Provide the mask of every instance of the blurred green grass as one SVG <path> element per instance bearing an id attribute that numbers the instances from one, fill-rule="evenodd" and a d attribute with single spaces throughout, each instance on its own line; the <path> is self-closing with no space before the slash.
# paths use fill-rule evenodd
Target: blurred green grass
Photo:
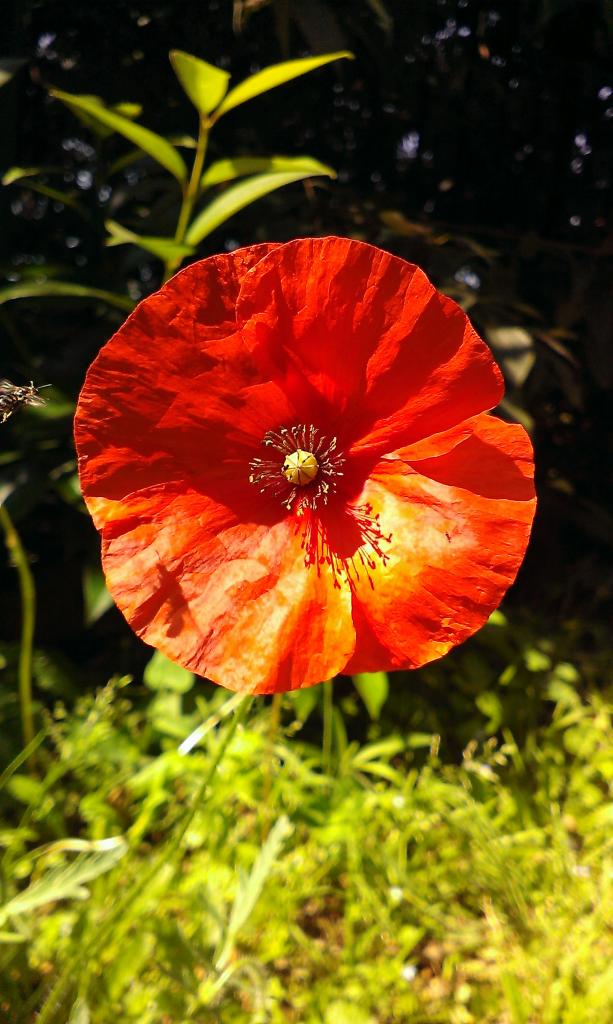
<path id="1" fill-rule="evenodd" d="M 6 1021 L 140 1022 L 204 1021 L 347 1024 L 444 1021 L 453 1024 L 604 1024 L 613 1013 L 611 943 L 611 709 L 601 691 L 546 645 L 497 614 L 481 638 L 457 657 L 410 676 L 392 676 L 382 721 L 368 724 L 348 683 L 336 688 L 331 772 L 323 771 L 319 687 L 308 707 L 303 694 L 284 696 L 278 730 L 270 703 L 255 702 L 233 737 L 179 850 L 175 843 L 197 792 L 227 738 L 237 698 L 152 663 L 142 684 L 123 678 L 49 717 L 32 772 L 19 763 L 5 774 L 1 794 L 2 896 L 0 1009 Z M 495 702 L 453 682 L 453 674 L 501 674 L 491 648 L 493 631 L 499 649 L 512 654 L 505 676 L 526 673 L 514 700 Z M 433 733 L 422 724 L 435 719 L 440 685 L 454 689 L 458 724 Z M 393 725 L 398 704 L 414 708 L 415 723 Z M 474 737 L 461 750 L 467 721 Z"/>

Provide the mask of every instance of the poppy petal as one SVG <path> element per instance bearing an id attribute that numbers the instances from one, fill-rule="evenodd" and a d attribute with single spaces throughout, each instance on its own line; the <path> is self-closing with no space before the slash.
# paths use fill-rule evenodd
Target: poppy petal
<path id="1" fill-rule="evenodd" d="M 243 280 L 236 311 L 245 343 L 266 375 L 277 381 L 306 422 L 336 423 L 335 431 L 353 453 L 374 456 L 415 442 L 446 429 L 496 405 L 503 394 L 502 377 L 486 345 L 477 336 L 464 312 L 450 299 L 439 294 L 419 268 L 365 243 L 336 237 L 290 241 L 258 262 Z"/>
<path id="2" fill-rule="evenodd" d="M 180 664 L 228 688 L 250 693 L 269 693 L 307 686 L 337 674 L 351 655 L 355 642 L 350 593 L 335 586 L 331 574 L 306 571 L 301 536 L 292 519 L 271 522 L 248 522 L 229 506 L 186 488 L 157 487 L 115 503 L 103 531 L 103 565 L 110 593 L 134 630 L 149 643 Z"/>
<path id="3" fill-rule="evenodd" d="M 531 445 L 523 428 L 483 414 L 472 422 L 472 434 L 447 453 L 411 465 L 400 458 L 381 460 L 361 497 L 379 514 L 382 533 L 390 533 L 389 559 L 372 570 L 370 581 L 360 579 L 354 595 L 354 619 L 358 641 L 346 672 L 399 668 L 414 668 L 441 656 L 476 631 L 497 606 L 516 575 L 528 541 L 535 507 Z"/>
<path id="4" fill-rule="evenodd" d="M 90 368 L 81 393 L 75 419 L 75 434 L 83 491 L 86 502 L 95 497 L 120 498 L 126 494 L 162 481 L 178 481 L 206 467 L 220 471 L 220 437 L 215 435 L 215 423 L 224 418 L 233 425 L 239 421 L 243 429 L 234 439 L 238 445 L 248 432 L 249 406 L 259 409 L 255 434 L 261 438 L 262 404 L 276 415 L 288 416 L 287 401 L 279 390 L 270 385 L 263 402 L 257 390 L 261 380 L 236 333 L 234 306 L 242 278 L 273 246 L 267 244 L 200 261 L 175 276 L 164 288 L 141 303 L 111 340 L 104 346 Z M 203 393 L 210 404 L 210 438 L 203 438 Z M 102 503 L 90 503 L 95 522 L 102 513 Z M 237 407 L 248 411 L 238 418 Z"/>

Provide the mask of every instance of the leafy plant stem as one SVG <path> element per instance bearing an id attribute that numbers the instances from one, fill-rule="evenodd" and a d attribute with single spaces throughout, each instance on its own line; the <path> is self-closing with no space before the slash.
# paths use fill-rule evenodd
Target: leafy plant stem
<path id="1" fill-rule="evenodd" d="M 324 770 L 327 775 L 331 774 L 332 750 L 333 718 L 333 698 L 332 683 L 328 681 L 323 684 L 323 736 L 322 741 L 323 763 Z"/>
<path id="2" fill-rule="evenodd" d="M 127 913 L 138 898 L 152 883 L 162 868 L 174 860 L 219 766 L 240 724 L 244 719 L 254 698 L 247 695 L 242 701 L 219 744 L 218 749 L 201 783 L 191 804 L 167 846 L 148 871 L 141 875 L 121 900 L 116 901 L 113 912 L 105 925 L 99 928 L 91 941 L 84 944 L 77 962 L 68 961 L 48 995 L 37 1019 L 37 1024 L 50 1024 L 59 1010 L 74 979 L 80 973 L 79 968 L 86 961 L 93 964 L 95 959 L 105 947 L 112 937 L 117 941 L 121 923 L 130 920 Z M 174 871 L 167 884 L 171 884 Z"/>
<path id="3" fill-rule="evenodd" d="M 19 694 L 23 740 L 24 746 L 30 746 L 34 738 L 32 695 L 32 675 L 33 645 L 36 611 L 36 595 L 34 581 L 22 543 L 4 504 L 0 504 L 0 523 L 4 533 L 6 547 L 10 558 L 18 574 L 21 602 L 22 624 L 18 671 Z"/>
<path id="4" fill-rule="evenodd" d="M 183 191 L 183 197 L 175 234 L 175 242 L 180 243 L 184 242 L 189 221 L 200 192 L 202 173 L 207 150 L 210 127 L 209 119 L 202 114 L 199 123 L 199 131 L 193 165 L 190 178 Z M 164 282 L 173 274 L 181 261 L 176 258 L 167 260 L 165 265 Z"/>

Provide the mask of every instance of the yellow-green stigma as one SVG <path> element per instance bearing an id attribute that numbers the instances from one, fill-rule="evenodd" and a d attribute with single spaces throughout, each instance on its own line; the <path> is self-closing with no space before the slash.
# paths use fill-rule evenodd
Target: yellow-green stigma
<path id="1" fill-rule="evenodd" d="M 335 491 L 338 479 L 342 474 L 341 467 L 345 461 L 343 455 L 337 452 L 337 437 L 324 436 L 315 425 L 298 424 L 289 428 L 284 426 L 276 430 L 268 430 L 262 440 L 263 446 L 271 451 L 269 458 L 254 457 L 249 464 L 250 470 L 249 481 L 259 487 L 260 491 L 279 499 L 286 508 L 300 515 L 307 509 L 313 510 L 319 505 L 326 505 L 331 494 Z"/>
<path id="2" fill-rule="evenodd" d="M 282 472 L 287 481 L 294 485 L 305 486 L 315 479 L 319 470 L 319 465 L 315 456 L 312 452 L 298 449 L 286 456 L 283 465 Z"/>

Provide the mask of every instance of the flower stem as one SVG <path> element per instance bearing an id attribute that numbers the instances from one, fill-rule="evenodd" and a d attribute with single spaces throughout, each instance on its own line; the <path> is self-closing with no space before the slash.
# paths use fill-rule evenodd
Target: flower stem
<path id="1" fill-rule="evenodd" d="M 175 240 L 178 244 L 184 242 L 191 215 L 195 204 L 200 193 L 200 181 L 208 144 L 208 139 L 211 126 L 207 116 L 201 115 L 199 125 L 199 132 L 194 160 L 189 181 L 184 188 L 182 201 L 175 233 Z M 169 279 L 180 264 L 181 259 L 176 257 L 166 261 L 163 284 Z"/>
<path id="2" fill-rule="evenodd" d="M 68 962 L 60 973 L 45 1001 L 37 1018 L 37 1024 L 50 1024 L 59 1012 L 75 978 L 80 975 L 80 969 L 85 962 L 92 963 L 105 947 L 112 936 L 116 944 L 120 936 L 122 922 L 127 923 L 127 912 L 152 883 L 163 868 L 174 861 L 219 765 L 225 754 L 239 726 L 244 719 L 253 700 L 252 696 L 245 696 L 239 706 L 219 744 L 218 748 L 189 808 L 168 844 L 149 870 L 139 877 L 122 899 L 116 900 L 111 916 L 96 932 L 92 940 L 83 944 L 79 957 Z M 167 886 L 171 885 L 175 875 L 174 870 L 168 877 Z"/>
<path id="3" fill-rule="evenodd" d="M 331 774 L 332 754 L 333 716 L 334 711 L 333 706 L 333 696 L 332 683 L 328 681 L 323 684 L 323 737 L 322 741 L 323 763 L 324 770 L 327 775 Z"/>
<path id="4" fill-rule="evenodd" d="M 32 694 L 33 643 L 36 613 L 36 595 L 34 581 L 28 562 L 28 558 L 20 539 L 4 504 L 0 504 L 0 521 L 4 534 L 6 547 L 10 558 L 18 574 L 21 602 L 22 619 L 18 672 L 19 695 L 23 743 L 26 747 L 32 743 L 34 736 Z"/>

